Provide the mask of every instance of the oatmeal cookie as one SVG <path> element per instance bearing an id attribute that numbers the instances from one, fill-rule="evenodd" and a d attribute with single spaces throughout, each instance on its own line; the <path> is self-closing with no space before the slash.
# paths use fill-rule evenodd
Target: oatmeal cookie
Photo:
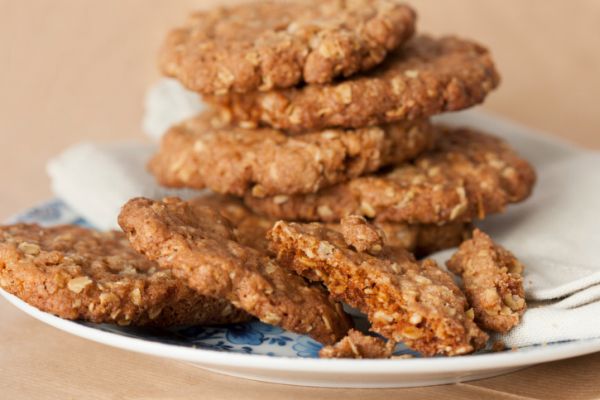
<path id="1" fill-rule="evenodd" d="M 347 77 L 359 71 L 368 70 L 381 62 L 389 52 L 413 36 L 416 16 L 412 8 L 392 0 L 297 0 L 289 2 L 260 1 L 193 13 L 184 25 L 171 31 L 167 37 L 160 54 L 159 65 L 164 74 L 178 79 L 189 89 L 206 94 L 244 93 L 249 91 L 291 87 L 302 82 L 326 83 L 339 76 Z"/>
<path id="2" fill-rule="evenodd" d="M 377 127 L 344 130 L 340 129 L 319 131 L 291 137 L 284 132 L 267 128 L 243 129 L 227 123 L 210 111 L 175 126 L 163 137 L 160 149 L 150 162 L 149 168 L 160 184 L 172 187 L 209 188 L 219 193 L 242 196 L 248 190 L 258 196 L 312 193 L 320 189 L 376 170 L 385 165 L 401 163 L 412 159 L 434 146 L 435 130 L 427 120 L 394 123 Z"/>
<path id="3" fill-rule="evenodd" d="M 321 358 L 346 358 L 365 359 L 390 358 L 394 350 L 395 343 L 391 341 L 385 341 L 379 338 L 366 335 L 352 328 L 345 337 L 336 344 L 323 347 L 318 353 Z"/>
<path id="4" fill-rule="evenodd" d="M 525 295 L 522 280 L 523 265 L 518 261 L 514 255 L 503 247 L 493 242 L 489 236 L 480 230 L 476 229 L 471 240 L 465 241 L 458 250 L 446 264 L 449 270 L 462 277 L 467 298 L 472 306 L 475 314 L 475 319 L 483 328 L 498 332 L 505 333 L 517 325 L 526 309 Z"/>
<path id="5" fill-rule="evenodd" d="M 384 233 L 386 245 L 405 249 L 413 253 L 418 257 L 423 257 L 437 251 L 457 246 L 470 237 L 472 230 L 471 223 L 456 222 L 443 225 L 411 224 L 375 222 L 375 226 Z M 277 220 L 258 215 L 249 210 L 239 199 L 217 195 L 207 195 L 190 200 L 195 204 L 213 207 L 232 223 L 239 242 L 265 252 L 269 246 L 265 235 Z M 329 228 L 341 232 L 342 227 L 339 222 L 324 224 Z"/>
<path id="6" fill-rule="evenodd" d="M 119 217 L 119 222 L 134 247 L 164 268 L 172 270 L 174 275 L 187 282 L 189 286 L 202 295 L 228 300 L 237 307 L 267 323 L 280 326 L 291 331 L 309 335 L 319 342 L 331 344 L 342 338 L 351 326 L 350 318 L 344 313 L 340 304 L 330 300 L 327 292 L 321 286 L 308 284 L 303 278 L 284 268 L 264 253 L 239 242 L 230 223 L 213 208 L 197 205 L 174 198 L 166 198 L 162 202 L 137 197 L 125 204 Z"/>
<path id="7" fill-rule="evenodd" d="M 442 270 L 431 260 L 417 262 L 409 252 L 398 248 L 385 247 L 377 257 L 352 250 L 342 235 L 318 223 L 302 224 L 278 221 L 269 233 L 269 239 L 279 262 L 311 280 L 323 282 L 334 298 L 343 301 L 367 314 L 373 331 L 395 342 L 401 342 L 427 356 L 438 354 L 449 355 L 458 355 L 472 352 L 483 347 L 487 340 L 487 335 L 477 327 L 466 311 L 468 304 L 465 298 L 448 273 Z"/>
<path id="8" fill-rule="evenodd" d="M 133 250 L 122 232 L 99 232 L 72 225 L 45 227 L 33 224 L 18 224 L 0 227 L 0 287 L 41 310 L 72 320 L 80 319 L 97 323 L 115 323 L 121 325 L 143 325 L 160 326 L 233 323 L 246 321 L 251 318 L 248 314 L 235 308 L 228 301 L 201 296 L 168 271 L 160 270 L 157 265 Z"/>
<path id="9" fill-rule="evenodd" d="M 465 222 L 483 218 L 488 214 L 502 212 L 508 204 L 522 201 L 529 196 L 536 179 L 534 168 L 519 156 L 509 145 L 499 138 L 469 129 L 449 128 L 440 136 L 437 149 L 418 157 L 414 162 L 400 165 L 390 172 L 361 177 L 322 190 L 315 194 L 258 198 L 248 193 L 245 197 L 245 203 L 256 212 L 276 219 L 331 222 L 338 221 L 346 215 L 358 214 L 381 221 L 416 224 L 442 224 L 452 222 Z"/>
<path id="10" fill-rule="evenodd" d="M 231 114 L 234 119 L 248 126 L 263 124 L 290 131 L 322 129 L 330 127 L 361 127 L 426 117 L 443 112 L 464 109 L 482 102 L 485 98 L 499 83 L 499 77 L 489 52 L 476 43 L 454 37 L 444 37 L 437 39 L 426 36 L 419 36 L 389 55 L 383 64 L 367 73 L 354 76 L 346 80 L 325 85 L 309 85 L 298 88 L 222 96 L 212 96 L 206 99 L 219 106 L 223 111 Z"/>

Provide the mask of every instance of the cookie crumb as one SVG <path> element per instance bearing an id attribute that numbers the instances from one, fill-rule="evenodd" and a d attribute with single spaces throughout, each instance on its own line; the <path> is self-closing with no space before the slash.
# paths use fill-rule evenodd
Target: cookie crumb
<path id="1" fill-rule="evenodd" d="M 345 337 L 333 345 L 326 346 L 319 351 L 320 358 L 343 358 L 366 359 L 390 358 L 395 347 L 395 343 L 378 338 L 366 335 L 352 328 Z"/>

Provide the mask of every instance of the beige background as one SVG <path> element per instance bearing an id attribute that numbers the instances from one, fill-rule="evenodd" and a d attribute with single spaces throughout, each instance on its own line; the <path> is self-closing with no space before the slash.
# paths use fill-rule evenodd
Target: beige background
<path id="1" fill-rule="evenodd" d="M 189 8 L 211 5 L 217 1 L 165 0 L 0 0 L 0 199 L 0 219 L 51 195 L 44 170 L 46 160 L 68 145 L 84 139 L 107 140 L 141 135 L 139 129 L 144 89 L 158 77 L 154 65 L 155 52 L 166 29 L 181 19 Z M 465 396 L 472 398 L 563 398 L 576 391 L 578 398 L 600 398 L 600 354 L 533 368 L 519 373 L 469 384 L 402 391 L 342 391 L 292 388 L 242 381 L 210 374 L 180 363 L 132 354 L 90 343 L 56 331 L 26 317 L 0 301 L 0 397 L 12 398 L 16 396 L 50 398 L 181 398 L 203 394 L 208 398 L 237 398 L 243 391 L 249 398 L 276 399 L 292 394 L 296 398 L 364 398 L 385 398 L 401 394 L 406 398 L 459 398 Z M 415 0 L 414 4 L 420 13 L 420 29 L 436 33 L 454 33 L 475 38 L 492 48 L 503 76 L 503 84 L 484 106 L 489 110 L 588 147 L 600 148 L 600 113 L 597 96 L 600 89 L 600 0 L 530 0 L 526 1 L 462 0 L 447 1 Z"/>

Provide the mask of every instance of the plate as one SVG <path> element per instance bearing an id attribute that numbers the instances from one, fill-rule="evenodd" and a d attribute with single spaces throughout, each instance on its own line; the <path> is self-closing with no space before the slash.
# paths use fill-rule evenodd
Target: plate
<path id="1" fill-rule="evenodd" d="M 484 351 L 471 355 L 451 358 L 445 357 L 423 358 L 400 345 L 396 350 L 396 355 L 413 354 L 414 358 L 380 360 L 318 359 L 317 355 L 321 345 L 310 338 L 258 322 L 217 327 L 187 327 L 168 330 L 122 327 L 65 320 L 41 311 L 12 295 L 0 290 L 0 294 L 11 303 L 32 317 L 68 333 L 97 342 L 126 350 L 189 362 L 204 369 L 233 376 L 268 382 L 296 385 L 326 387 L 360 387 L 365 388 L 408 387 L 452 383 L 494 376 L 536 364 L 600 351 L 600 339 L 564 342 L 518 348 L 493 353 Z M 88 226 L 87 222 L 59 200 L 53 200 L 30 209 L 10 222 L 35 222 L 45 225 L 71 223 Z M 363 321 L 357 316 L 359 325 Z"/>

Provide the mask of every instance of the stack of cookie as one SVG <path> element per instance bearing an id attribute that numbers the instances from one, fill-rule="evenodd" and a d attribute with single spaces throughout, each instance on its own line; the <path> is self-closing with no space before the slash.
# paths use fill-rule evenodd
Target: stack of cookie
<path id="1" fill-rule="evenodd" d="M 0 227 L 0 287 L 43 310 L 65 318 L 130 325 L 157 326 L 243 322 L 252 317 L 313 338 L 326 345 L 322 357 L 389 357 L 396 342 L 401 342 L 425 355 L 462 355 L 483 348 L 489 336 L 483 330 L 506 332 L 518 324 L 526 308 L 521 274 L 523 267 L 510 252 L 494 243 L 485 233 L 476 230 L 470 240 L 472 222 L 529 196 L 536 177 L 532 167 L 499 138 L 469 129 L 437 126 L 428 119 L 434 114 L 461 109 L 480 103 L 500 80 L 487 50 L 470 41 L 451 37 L 414 36 L 415 13 L 407 6 L 391 0 L 312 0 L 289 3 L 259 2 L 194 14 L 185 26 L 170 32 L 160 58 L 163 71 L 204 96 L 211 107 L 203 113 L 170 129 L 149 167 L 160 183 L 169 187 L 210 188 L 217 193 L 191 200 L 135 198 L 125 203 L 118 220 L 124 232 L 101 233 L 75 226 L 47 228 L 23 224 Z M 447 266 L 463 279 L 463 290 L 434 261 L 417 259 L 431 252 L 462 244 Z M 352 329 L 353 321 L 342 309 L 341 301 L 367 314 L 372 330 L 386 339 L 368 337 Z"/>
<path id="2" fill-rule="evenodd" d="M 265 219 L 325 222 L 334 228 L 345 215 L 358 214 L 374 221 L 387 235 L 387 241 L 421 255 L 459 244 L 472 229 L 470 221 L 503 210 L 507 204 L 526 199 L 536 177 L 531 167 L 499 139 L 473 130 L 437 127 L 428 119 L 434 114 L 462 109 L 478 104 L 499 84 L 499 77 L 488 50 L 471 41 L 452 37 L 435 38 L 414 34 L 416 14 L 409 6 L 390 0 L 258 2 L 192 14 L 185 25 L 170 32 L 161 52 L 160 65 L 165 75 L 177 78 L 188 88 L 201 94 L 212 107 L 203 113 L 172 128 L 164 137 L 160 149 L 149 165 L 160 184 L 173 187 L 209 188 L 218 193 L 243 198 L 245 205 Z"/>

